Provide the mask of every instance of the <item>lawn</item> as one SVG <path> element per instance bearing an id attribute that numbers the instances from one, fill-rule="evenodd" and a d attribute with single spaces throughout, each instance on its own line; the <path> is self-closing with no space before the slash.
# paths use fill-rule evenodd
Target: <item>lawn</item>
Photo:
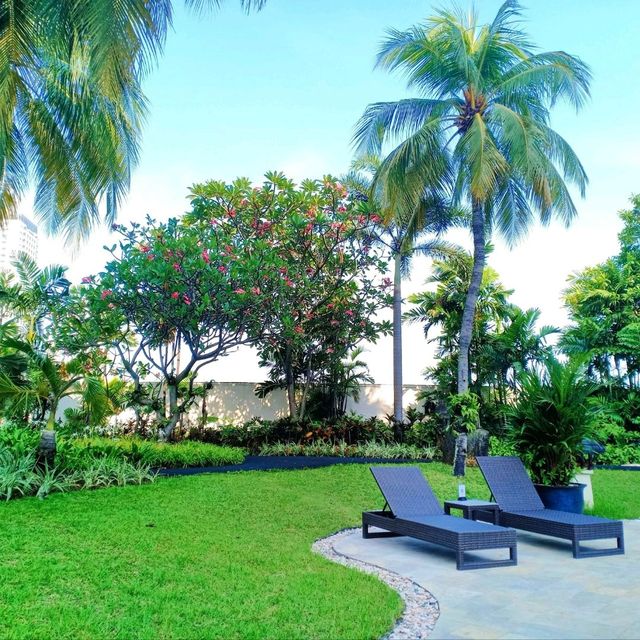
<path id="1" fill-rule="evenodd" d="M 366 465 L 351 465 L 304 471 L 233 473 L 161 479 L 156 484 L 52 495 L 44 501 L 29 498 L 0 505 L 0 637 L 157 638 L 375 638 L 387 632 L 402 609 L 397 594 L 370 576 L 331 563 L 309 552 L 313 541 L 338 529 L 358 523 L 360 510 L 383 505 Z M 605 515 L 640 516 L 640 473 L 598 471 L 593 482 L 598 504 L 606 496 L 612 503 L 596 510 Z M 422 465 L 440 498 L 455 496 L 457 483 L 446 466 L 435 464 Z M 488 497 L 477 470 L 471 470 L 466 480 L 469 497 Z"/>

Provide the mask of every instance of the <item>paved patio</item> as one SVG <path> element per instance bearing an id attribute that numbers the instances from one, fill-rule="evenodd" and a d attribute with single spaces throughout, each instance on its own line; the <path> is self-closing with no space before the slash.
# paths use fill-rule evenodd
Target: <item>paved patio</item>
<path id="1" fill-rule="evenodd" d="M 363 540 L 359 534 L 354 534 L 335 544 L 336 551 L 409 577 L 430 591 L 439 602 L 441 614 L 431 638 L 446 639 L 541 639 L 640 638 L 640 520 L 625 521 L 625 555 L 597 557 L 577 560 L 573 559 L 569 542 L 518 531 L 518 566 L 457 572 L 453 552 L 421 541 L 401 537 Z"/>

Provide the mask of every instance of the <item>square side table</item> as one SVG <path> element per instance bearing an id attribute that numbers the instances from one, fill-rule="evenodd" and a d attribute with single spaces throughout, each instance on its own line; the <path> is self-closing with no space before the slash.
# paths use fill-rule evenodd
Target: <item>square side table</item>
<path id="1" fill-rule="evenodd" d="M 444 501 L 444 510 L 445 514 L 450 514 L 452 508 L 461 510 L 465 519 L 476 520 L 479 512 L 487 512 L 492 514 L 493 524 L 497 525 L 499 521 L 499 507 L 497 503 L 480 500 L 469 499 L 467 500 L 450 500 Z"/>

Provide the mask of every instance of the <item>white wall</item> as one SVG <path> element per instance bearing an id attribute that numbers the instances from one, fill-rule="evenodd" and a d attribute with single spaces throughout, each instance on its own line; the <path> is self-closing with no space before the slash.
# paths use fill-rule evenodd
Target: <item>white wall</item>
<path id="1" fill-rule="evenodd" d="M 242 382 L 216 382 L 206 396 L 206 412 L 209 417 L 217 417 L 220 424 L 241 424 L 255 417 L 266 419 L 274 419 L 288 415 L 286 392 L 281 389 L 276 390 L 263 399 L 257 397 L 254 393 L 256 383 Z M 346 411 L 352 411 L 367 417 L 377 416 L 382 417 L 393 412 L 393 385 L 362 385 L 359 402 L 355 403 L 350 399 Z M 405 408 L 415 402 L 416 394 L 427 385 L 404 385 L 403 402 Z M 202 412 L 202 401 L 198 401 L 192 408 L 186 421 L 197 422 Z"/>

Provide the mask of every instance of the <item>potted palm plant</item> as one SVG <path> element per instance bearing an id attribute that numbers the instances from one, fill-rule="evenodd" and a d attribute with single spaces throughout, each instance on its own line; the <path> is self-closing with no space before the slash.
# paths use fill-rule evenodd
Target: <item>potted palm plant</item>
<path id="1" fill-rule="evenodd" d="M 583 440 L 591 436 L 592 429 L 589 418 L 588 398 L 595 390 L 595 386 L 586 380 L 584 364 L 579 360 L 561 361 L 549 354 L 538 368 L 523 373 L 520 378 L 520 386 L 517 401 L 509 411 L 512 438 L 516 449 L 530 472 L 532 479 L 541 498 L 547 508 L 581 513 L 584 505 L 583 493 L 584 485 L 570 482 L 577 471 Z"/>

